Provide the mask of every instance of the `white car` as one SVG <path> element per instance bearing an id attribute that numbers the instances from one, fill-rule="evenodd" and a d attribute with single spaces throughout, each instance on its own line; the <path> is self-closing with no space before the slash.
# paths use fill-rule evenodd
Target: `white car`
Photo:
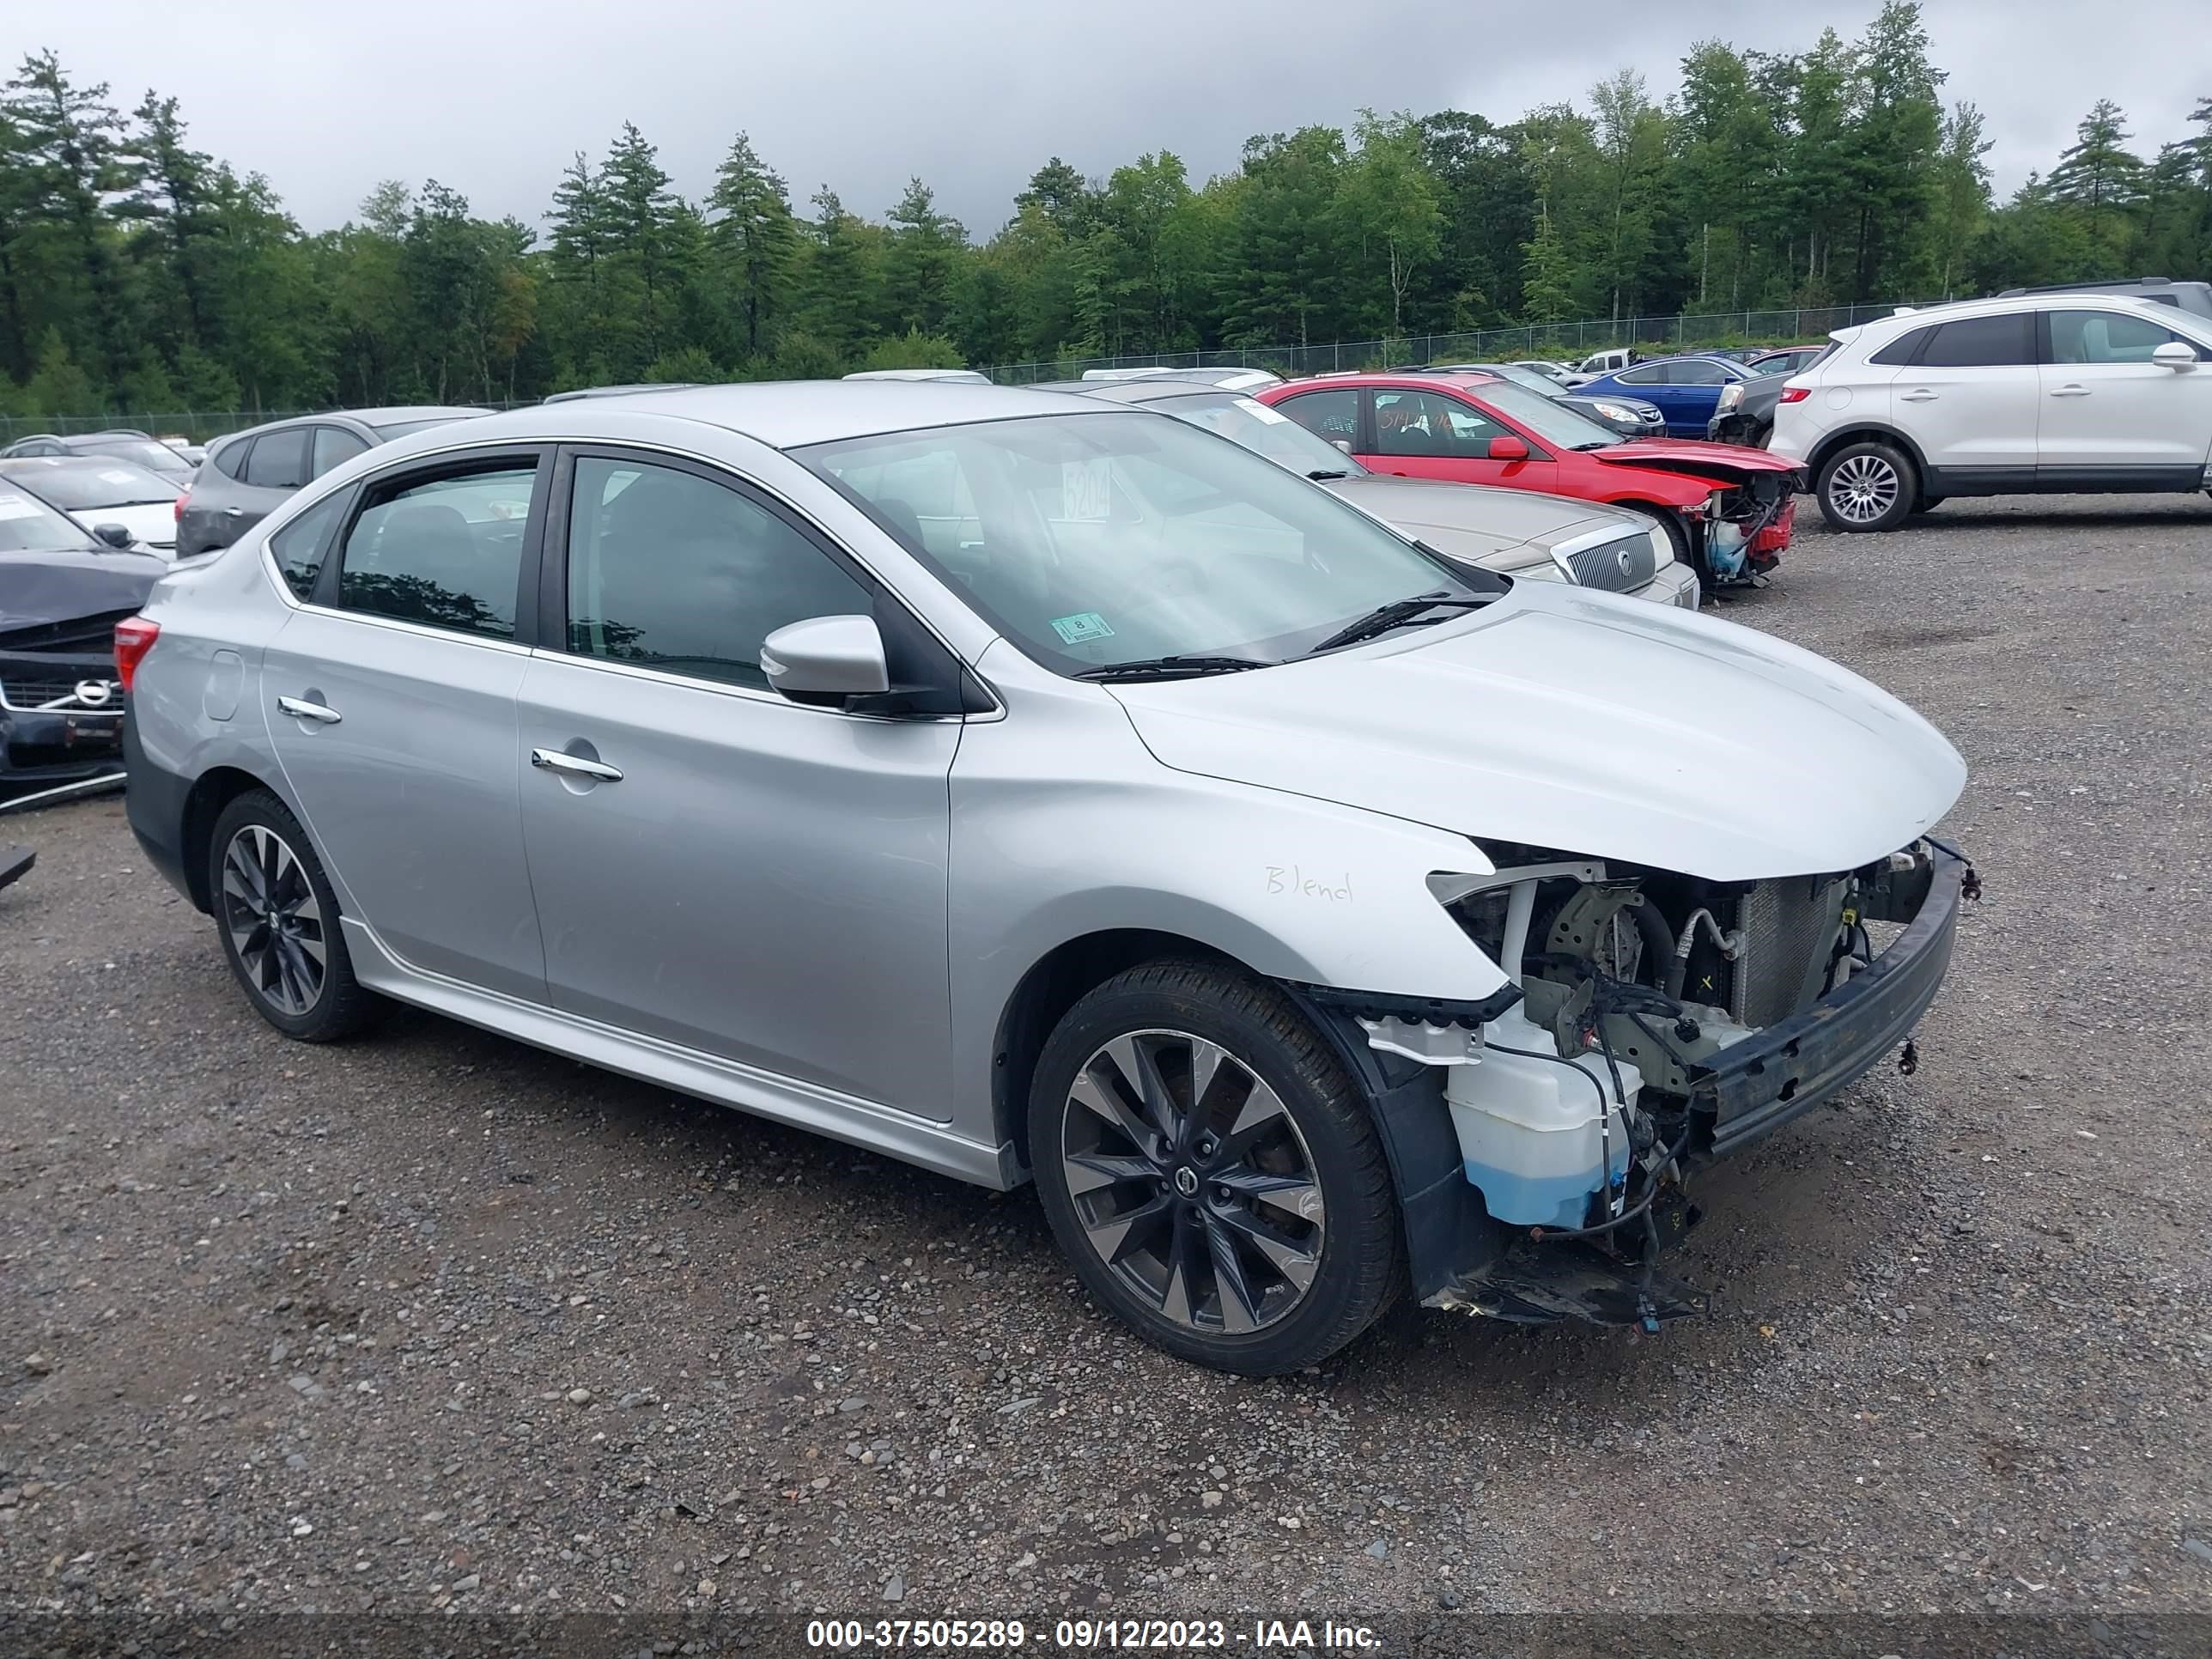
<path id="1" fill-rule="evenodd" d="M 1632 367 L 1641 360 L 1641 355 L 1632 347 L 1614 347 L 1589 355 L 1565 376 L 1563 384 L 1571 390 L 1601 377 Z"/>
<path id="2" fill-rule="evenodd" d="M 0 485 L 34 496 L 69 516 L 102 543 L 173 557 L 177 535 L 178 502 L 182 491 L 175 481 L 131 462 L 108 456 L 88 454 L 15 458 L 0 461 Z"/>
<path id="3" fill-rule="evenodd" d="M 1827 523 L 1845 532 L 1891 529 L 1950 496 L 2044 493 L 2194 493 L 2212 483 L 2212 322 L 2145 301 L 2109 294 L 2043 294 L 1925 307 L 1834 333 L 1835 349 L 1783 385 L 1769 449 L 1803 461 Z"/>

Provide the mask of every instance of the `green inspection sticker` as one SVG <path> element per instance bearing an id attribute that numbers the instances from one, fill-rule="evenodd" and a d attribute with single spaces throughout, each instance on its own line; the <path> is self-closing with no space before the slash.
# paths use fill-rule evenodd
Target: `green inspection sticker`
<path id="1" fill-rule="evenodd" d="M 1099 613 L 1085 612 L 1052 620 L 1051 624 L 1063 643 L 1073 644 L 1113 636 L 1114 631 Z"/>

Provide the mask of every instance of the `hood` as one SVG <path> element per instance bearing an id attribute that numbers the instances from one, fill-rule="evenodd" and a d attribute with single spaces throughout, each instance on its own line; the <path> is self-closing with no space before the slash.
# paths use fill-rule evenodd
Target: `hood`
<path id="1" fill-rule="evenodd" d="M 0 639 L 11 633 L 141 608 L 152 586 L 169 568 L 162 559 L 135 551 L 85 550 L 0 553 Z"/>
<path id="2" fill-rule="evenodd" d="M 1626 408 L 1649 421 L 1663 421 L 1663 411 L 1650 402 L 1625 393 L 1602 392 L 1592 393 L 1571 393 L 1557 400 L 1580 410 L 1587 410 L 1600 403 L 1606 403 Z"/>
<path id="3" fill-rule="evenodd" d="M 142 547 L 160 549 L 165 552 L 175 545 L 177 529 L 174 505 L 171 501 L 81 509 L 71 515 L 88 531 L 100 523 L 119 523 L 129 530 L 135 542 Z"/>
<path id="4" fill-rule="evenodd" d="M 1620 444 L 1583 453 L 1590 459 L 1610 465 L 1641 466 L 1731 482 L 1744 474 L 1756 472 L 1789 473 L 1796 470 L 1796 464 L 1761 449 L 1693 440 L 1654 438 L 1630 440 Z"/>
<path id="5" fill-rule="evenodd" d="M 1641 527 L 1624 514 L 1570 498 L 1492 486 L 1372 476 L 1324 481 L 1324 487 L 1346 501 L 1450 555 L 1482 561 L 1517 548 L 1530 549 L 1528 558 L 1493 561 L 1504 568 L 1547 559 L 1552 545 L 1613 523 L 1626 528 Z"/>
<path id="6" fill-rule="evenodd" d="M 1705 615 L 1569 586 L 1520 582 L 1507 597 L 1469 617 L 1326 656 L 1255 672 L 1113 689 L 1151 752 L 1168 767 L 1385 813 L 1440 829 L 1729 881 L 1850 870 L 1902 847 L 1941 819 L 1964 787 L 1966 765 L 1944 737 L 1896 698 L 1828 660 L 1751 629 Z"/>

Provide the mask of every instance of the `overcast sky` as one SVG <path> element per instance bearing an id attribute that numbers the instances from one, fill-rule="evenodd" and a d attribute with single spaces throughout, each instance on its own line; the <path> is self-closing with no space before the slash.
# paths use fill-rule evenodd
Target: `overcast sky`
<path id="1" fill-rule="evenodd" d="M 1174 149 L 1197 181 L 1234 167 L 1249 134 L 1348 121 L 1361 106 L 1421 113 L 1455 106 L 1507 122 L 1534 104 L 1583 98 L 1591 82 L 1626 64 L 1642 69 L 1655 98 L 1671 92 L 1684 50 L 1706 37 L 1771 52 L 1803 50 L 1825 22 L 1855 37 L 1880 0 L 1789 4 L 1769 0 L 1575 0 L 1562 5 L 1504 4 L 1497 0 L 382 0 L 368 7 L 290 0 L 9 1 L 3 53 L 52 46 L 79 82 L 105 82 L 126 111 L 149 86 L 179 97 L 197 146 L 268 178 L 308 228 L 341 223 L 377 179 L 434 178 L 466 193 L 477 211 L 539 225 L 559 170 L 577 148 L 599 155 L 625 118 L 641 125 L 683 194 L 703 196 L 732 131 L 743 127 L 800 204 L 827 181 L 852 210 L 878 217 L 917 173 L 979 239 L 1010 216 L 1012 194 L 1054 153 L 1096 178 L 1147 149 Z M 1924 11 L 1947 98 L 1973 100 L 1987 114 L 1999 192 L 2049 165 L 2092 101 L 2108 95 L 2124 107 L 2142 154 L 2184 134 L 2187 113 L 2212 88 L 2203 0 L 1929 0 Z"/>

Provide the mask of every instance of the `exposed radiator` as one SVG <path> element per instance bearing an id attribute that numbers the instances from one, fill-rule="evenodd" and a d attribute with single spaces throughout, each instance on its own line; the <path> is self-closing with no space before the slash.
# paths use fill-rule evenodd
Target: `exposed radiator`
<path id="1" fill-rule="evenodd" d="M 1739 901 L 1739 927 L 1744 937 L 1744 949 L 1735 966 L 1731 1013 L 1740 1023 L 1755 1029 L 1766 1027 L 1810 1006 L 1820 995 L 1838 932 L 1846 883 L 1844 878 L 1820 879 L 1799 877 L 1760 882 Z"/>

